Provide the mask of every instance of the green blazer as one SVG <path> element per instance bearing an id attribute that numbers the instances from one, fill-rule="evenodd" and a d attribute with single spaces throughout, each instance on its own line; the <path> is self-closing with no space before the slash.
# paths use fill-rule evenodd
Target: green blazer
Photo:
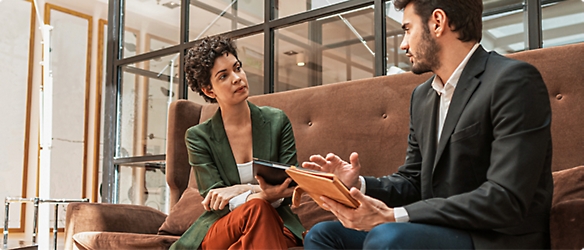
<path id="1" fill-rule="evenodd" d="M 194 170 L 199 192 L 204 198 L 211 189 L 241 184 L 236 164 L 224 127 L 220 108 L 212 118 L 187 130 L 186 135 L 186 141 L 189 157 L 189 161 Z M 283 111 L 272 107 L 259 107 L 249 102 L 252 124 L 253 150 L 253 157 L 289 164 L 297 165 L 297 158 L 294 137 L 290 121 Z M 172 245 L 170 249 L 197 249 L 200 245 L 211 225 L 223 216 L 230 212 L 227 205 L 223 210 L 204 212 L 182 236 L 179 240 Z M 301 240 L 304 229 L 299 219 L 290 209 L 291 198 L 287 198 L 276 210 L 283 220 L 285 226 L 296 236 Z"/>

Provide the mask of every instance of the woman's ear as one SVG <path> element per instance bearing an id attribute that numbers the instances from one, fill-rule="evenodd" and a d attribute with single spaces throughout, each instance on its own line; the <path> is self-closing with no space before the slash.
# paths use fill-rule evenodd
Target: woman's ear
<path id="1" fill-rule="evenodd" d="M 205 95 L 209 97 L 210 98 L 216 98 L 216 96 L 212 88 L 210 87 L 205 87 L 201 88 L 201 89 Z"/>

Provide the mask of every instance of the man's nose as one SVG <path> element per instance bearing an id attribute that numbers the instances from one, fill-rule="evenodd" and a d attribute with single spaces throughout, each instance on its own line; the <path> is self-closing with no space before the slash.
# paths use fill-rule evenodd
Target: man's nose
<path id="1" fill-rule="evenodd" d="M 400 49 L 407 51 L 405 52 L 407 53 L 409 49 L 409 45 L 407 41 L 407 37 L 405 35 L 400 45 Z"/>

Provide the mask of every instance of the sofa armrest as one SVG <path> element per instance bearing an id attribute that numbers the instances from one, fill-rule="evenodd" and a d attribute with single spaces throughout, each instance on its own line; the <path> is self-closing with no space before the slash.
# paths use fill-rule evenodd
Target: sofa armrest
<path id="1" fill-rule="evenodd" d="M 584 237 L 582 237 L 582 232 L 584 232 L 584 199 L 575 199 L 561 202 L 553 206 L 551 210 L 550 221 L 550 226 L 551 248 L 554 249 L 580 249 L 584 248 Z"/>
<path id="2" fill-rule="evenodd" d="M 165 220 L 167 215 L 153 208 L 147 206 L 137 205 L 99 203 L 98 203 L 70 203 L 67 208 L 65 232 L 65 249 L 73 249 L 73 235 L 80 232 L 96 231 L 107 232 L 122 232 L 148 234 L 157 234 L 159 228 Z"/>

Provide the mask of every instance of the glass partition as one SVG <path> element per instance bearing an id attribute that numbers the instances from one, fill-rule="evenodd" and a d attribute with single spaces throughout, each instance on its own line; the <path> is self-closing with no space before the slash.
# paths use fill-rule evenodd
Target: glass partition
<path id="1" fill-rule="evenodd" d="M 318 85 L 365 78 L 374 76 L 375 67 L 374 62 L 374 9 L 370 6 L 331 16 L 275 30 L 275 84 L 274 88 L 276 92 Z"/>
<path id="2" fill-rule="evenodd" d="M 130 35 L 125 31 L 123 41 L 123 48 L 122 57 L 124 58 L 150 51 L 148 49 L 140 48 L 141 44 L 136 42 L 146 40 L 146 34 L 153 35 L 159 37 L 163 37 L 169 41 L 169 46 L 178 44 L 180 39 L 180 1 L 175 0 L 171 1 L 137 0 L 125 0 L 125 11 L 124 18 L 126 27 L 135 27 L 138 29 L 130 31 L 135 35 Z"/>
<path id="3" fill-rule="evenodd" d="M 167 201 L 167 189 L 165 171 L 165 164 L 162 162 L 148 162 L 146 163 L 135 163 L 121 164 L 119 167 L 119 195 L 120 193 L 119 203 L 124 204 L 132 204 L 145 205 L 164 212 L 168 214 Z"/>
<path id="4" fill-rule="evenodd" d="M 166 140 L 166 123 L 168 106 L 173 100 L 177 100 L 178 81 L 177 76 L 177 62 L 178 54 L 173 54 L 142 62 L 123 66 L 123 75 L 120 94 L 119 116 L 118 117 L 119 129 L 118 133 L 119 143 L 116 153 L 117 158 L 165 154 Z"/>
<path id="5" fill-rule="evenodd" d="M 276 17 L 280 18 L 300 13 L 307 11 L 321 8 L 347 1 L 348 0 L 303 0 L 305 1 L 299 0 L 280 0 L 275 2 L 275 7 Z"/>
<path id="6" fill-rule="evenodd" d="M 237 29 L 243 28 L 257 24 L 262 23 L 264 19 L 264 1 L 257 0 L 251 1 L 225 0 L 191 0 L 190 8 L 189 27 L 189 41 L 196 40 L 202 37 L 223 33 Z"/>
<path id="7" fill-rule="evenodd" d="M 543 47 L 550 47 L 576 43 L 584 42 L 584 1 L 578 0 L 569 0 L 545 5 L 542 9 L 542 25 Z"/>
<path id="8" fill-rule="evenodd" d="M 394 7 L 392 2 L 386 2 L 386 15 L 385 19 L 386 23 L 386 51 L 387 75 L 400 73 L 411 70 L 411 64 L 408 57 L 406 56 L 404 51 L 400 48 L 404 33 L 401 26 L 403 15 L 403 11 L 397 11 Z"/>

